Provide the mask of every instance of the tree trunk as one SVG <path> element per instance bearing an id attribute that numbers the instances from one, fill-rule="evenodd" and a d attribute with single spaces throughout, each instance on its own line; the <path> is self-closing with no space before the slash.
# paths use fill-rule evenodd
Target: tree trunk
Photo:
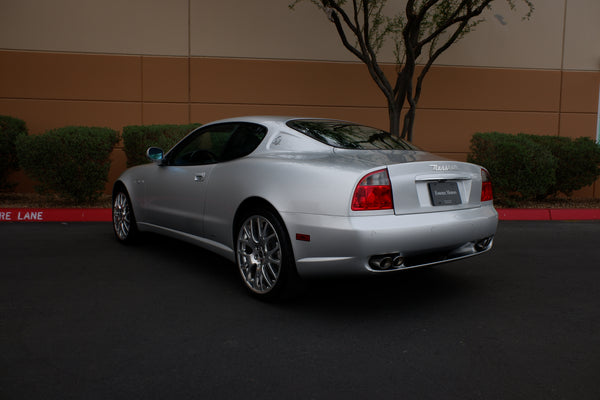
<path id="1" fill-rule="evenodd" d="M 414 122 L 416 115 L 416 104 L 411 104 L 405 116 L 403 125 L 402 134 L 402 138 L 406 139 L 407 141 L 412 142 L 413 138 L 413 132 Z"/>
<path id="2" fill-rule="evenodd" d="M 397 104 L 395 100 L 388 100 L 388 110 L 390 129 L 389 127 L 389 132 L 392 136 L 396 137 L 400 137 L 400 118 L 401 108 Z"/>

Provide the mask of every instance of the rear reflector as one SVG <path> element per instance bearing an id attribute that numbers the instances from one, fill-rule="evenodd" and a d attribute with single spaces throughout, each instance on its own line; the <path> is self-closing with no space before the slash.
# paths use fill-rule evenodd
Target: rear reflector
<path id="1" fill-rule="evenodd" d="M 383 169 L 370 173 L 361 179 L 354 192 L 351 208 L 354 211 L 378 210 L 393 209 L 392 191 L 387 169 Z"/>
<path id="2" fill-rule="evenodd" d="M 296 235 L 296 240 L 310 242 L 310 235 L 306 234 L 302 234 L 298 233 Z"/>

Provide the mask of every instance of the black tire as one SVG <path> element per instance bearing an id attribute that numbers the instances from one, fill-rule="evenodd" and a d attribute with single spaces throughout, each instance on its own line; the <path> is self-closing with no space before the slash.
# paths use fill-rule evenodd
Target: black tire
<path id="1" fill-rule="evenodd" d="M 266 208 L 260 208 L 244 213 L 236 227 L 234 239 L 236 263 L 244 286 L 252 296 L 266 301 L 289 299 L 296 296 L 301 291 L 301 280 L 297 273 L 293 253 L 288 234 L 278 215 L 274 212 Z"/>
<path id="2" fill-rule="evenodd" d="M 138 233 L 137 225 L 130 198 L 125 188 L 123 187 L 118 187 L 113 191 L 112 209 L 113 231 L 117 240 L 122 243 L 129 244 L 135 241 L 138 237 Z"/>

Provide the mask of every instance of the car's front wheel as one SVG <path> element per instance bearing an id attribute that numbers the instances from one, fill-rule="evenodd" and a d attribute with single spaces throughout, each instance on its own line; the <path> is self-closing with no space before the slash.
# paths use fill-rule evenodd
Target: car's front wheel
<path id="1" fill-rule="evenodd" d="M 129 243 L 135 240 L 138 232 L 134 214 L 129 196 L 124 188 L 117 188 L 113 195 L 112 209 L 113 221 L 113 229 L 117 240 L 123 243 Z"/>
<path id="2" fill-rule="evenodd" d="M 264 209 L 246 213 L 238 227 L 236 239 L 236 260 L 243 282 L 252 295 L 259 298 L 270 300 L 290 296 L 296 293 L 300 279 L 297 274 L 291 247 L 287 233 L 278 216 L 269 210 Z"/>

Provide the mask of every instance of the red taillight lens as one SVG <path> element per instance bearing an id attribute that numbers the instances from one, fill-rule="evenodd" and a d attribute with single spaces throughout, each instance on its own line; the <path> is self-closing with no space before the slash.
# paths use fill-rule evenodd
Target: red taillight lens
<path id="1" fill-rule="evenodd" d="M 393 209 L 392 191 L 387 169 L 377 171 L 373 172 L 363 177 L 355 189 L 351 207 L 352 211 L 380 210 L 389 209 Z"/>
<path id="2" fill-rule="evenodd" d="M 484 169 L 481 170 L 482 181 L 481 202 L 494 200 L 493 199 L 493 195 L 491 177 L 488 171 Z"/>

